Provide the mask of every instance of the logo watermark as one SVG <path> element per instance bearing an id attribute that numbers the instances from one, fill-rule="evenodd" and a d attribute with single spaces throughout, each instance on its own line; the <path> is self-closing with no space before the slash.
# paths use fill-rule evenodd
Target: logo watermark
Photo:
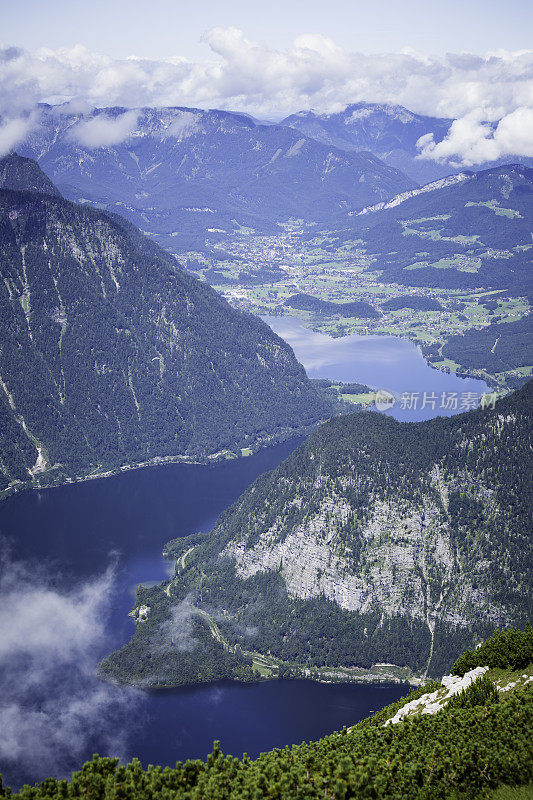
<path id="1" fill-rule="evenodd" d="M 386 390 L 380 389 L 375 393 L 374 403 L 377 410 L 381 411 L 385 411 L 393 407 L 396 402 L 396 398 L 394 394 Z"/>
<path id="2" fill-rule="evenodd" d="M 479 407 L 483 409 L 494 408 L 498 396 L 496 392 L 488 393 L 479 393 L 467 391 L 461 392 L 444 391 L 439 393 L 431 392 L 403 392 L 398 396 L 388 390 L 378 389 L 375 395 L 374 403 L 377 411 L 386 411 L 396 405 L 402 410 L 410 410 L 414 411 L 427 409 L 457 412 L 473 410 Z"/>

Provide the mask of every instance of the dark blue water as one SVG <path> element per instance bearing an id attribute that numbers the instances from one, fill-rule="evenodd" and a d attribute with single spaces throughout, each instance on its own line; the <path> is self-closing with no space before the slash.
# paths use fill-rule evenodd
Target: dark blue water
<path id="1" fill-rule="evenodd" d="M 209 531 L 221 511 L 234 501 L 258 474 L 276 466 L 299 442 L 293 441 L 248 457 L 214 466 L 170 465 L 135 470 L 112 477 L 36 492 L 24 492 L 0 503 L 0 537 L 11 546 L 3 561 L 3 574 L 9 576 L 23 564 L 26 570 L 15 575 L 15 592 L 23 599 L 11 617 L 0 616 L 0 635 L 19 625 L 28 641 L 22 660 L 12 661 L 0 645 L 0 711 L 0 772 L 4 772 L 4 782 L 14 786 L 41 779 L 50 774 L 65 775 L 96 752 L 167 765 L 192 757 L 204 757 L 218 738 L 225 753 L 256 755 L 267 749 L 316 738 L 354 722 L 404 694 L 405 687 L 319 684 L 308 681 L 276 681 L 246 685 L 230 683 L 153 693 L 144 693 L 101 684 L 93 676 L 98 658 L 127 641 L 134 627 L 128 615 L 137 583 L 161 580 L 170 566 L 160 555 L 167 540 L 199 530 Z M 89 589 L 110 562 L 116 565 L 106 593 L 91 617 L 84 609 Z M 80 643 L 68 650 L 79 619 L 80 627 L 101 617 L 106 620 L 101 635 L 91 639 L 90 630 L 82 634 Z M 52 651 L 45 641 L 61 639 L 64 629 L 65 647 Z M 39 603 L 51 603 L 51 613 L 39 616 Z M 54 603 L 56 598 L 63 599 L 59 610 Z M 56 652 L 64 660 L 55 664 Z M 4 587 L 3 604 L 9 591 Z"/>
<path id="2" fill-rule="evenodd" d="M 64 776 L 96 752 L 167 765 L 188 758 L 204 757 L 218 738 L 225 753 L 257 755 L 261 751 L 319 737 L 354 722 L 399 697 L 406 687 L 321 684 L 306 681 L 276 681 L 246 685 L 227 682 L 166 692 L 146 693 L 100 683 L 94 676 L 97 660 L 128 640 L 134 626 L 128 615 L 138 583 L 159 582 L 172 568 L 161 556 L 163 545 L 172 538 L 211 529 L 221 511 L 230 506 L 258 475 L 276 466 L 299 442 L 295 440 L 249 457 L 212 466 L 168 465 L 131 471 L 116 476 L 43 491 L 22 493 L 0 503 L 0 638 L 0 767 L 5 783 L 33 782 L 51 774 Z M 481 381 L 465 380 L 431 369 L 414 344 L 394 337 L 347 337 L 336 339 L 305 329 L 298 320 L 284 317 L 270 320 L 272 327 L 290 343 L 310 376 L 360 382 L 395 392 L 479 394 L 488 388 Z M 451 411 L 432 407 L 403 409 L 398 402 L 388 413 L 412 421 Z"/>
<path id="3" fill-rule="evenodd" d="M 110 611 L 114 640 L 120 644 L 129 638 L 134 625 L 126 616 L 132 605 L 136 586 L 140 583 L 160 582 L 174 567 L 162 557 L 163 546 L 171 539 L 200 531 L 209 531 L 222 511 L 237 499 L 257 476 L 279 464 L 302 440 L 294 439 L 289 443 L 265 449 L 250 457 L 210 466 L 172 464 L 133 470 L 110 477 L 38 491 L 28 491 L 11 497 L 0 504 L 0 536 L 9 539 L 12 559 L 26 561 L 30 559 L 49 566 L 50 574 L 59 574 L 62 586 L 96 575 L 111 561 L 117 560 L 116 592 Z"/>
<path id="4" fill-rule="evenodd" d="M 408 340 L 392 336 L 353 335 L 335 338 L 307 328 L 296 317 L 264 317 L 274 331 L 291 345 L 297 358 L 305 366 L 309 378 L 324 378 L 346 382 L 357 382 L 392 393 L 396 399 L 393 407 L 384 412 L 402 421 L 419 421 L 439 415 L 447 416 L 474 408 L 482 394 L 490 391 L 489 387 L 481 380 L 460 377 L 434 369 L 426 362 L 420 349 Z"/>

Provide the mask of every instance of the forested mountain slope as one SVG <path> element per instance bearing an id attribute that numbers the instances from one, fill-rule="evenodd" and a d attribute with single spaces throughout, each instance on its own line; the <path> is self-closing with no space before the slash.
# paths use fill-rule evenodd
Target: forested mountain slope
<path id="1" fill-rule="evenodd" d="M 498 401 L 495 407 L 417 423 L 401 423 L 373 412 L 340 417 L 323 425 L 274 471 L 260 477 L 219 520 L 211 535 L 179 561 L 176 580 L 139 594 L 137 612 L 142 603 L 146 609 L 131 642 L 104 662 L 107 675 L 135 682 L 171 682 L 190 672 L 190 661 L 202 662 L 206 616 L 236 649 L 224 669 L 244 677 L 251 662 L 234 663 L 238 653 L 255 651 L 275 657 L 301 674 L 303 667 L 326 666 L 332 668 L 321 677 L 335 676 L 335 666 L 368 667 L 380 661 L 406 666 L 419 675 L 444 673 L 465 646 L 471 646 L 494 629 L 531 618 L 532 516 L 532 414 L 533 384 L 531 380 L 524 388 Z M 189 620 L 189 648 L 179 648 L 180 620 Z"/>
<path id="2" fill-rule="evenodd" d="M 39 477 L 41 482 L 116 468 L 123 464 L 177 456 L 197 457 L 254 442 L 266 441 L 306 427 L 331 413 L 329 405 L 311 385 L 289 346 L 258 319 L 232 309 L 216 292 L 181 270 L 173 259 L 123 219 L 51 195 L 0 189 L 0 488 Z"/>
<path id="3" fill-rule="evenodd" d="M 0 158 L 0 189 L 24 190 L 45 193 L 53 196 L 60 197 L 61 193 L 33 159 L 21 157 L 15 153 L 12 153 Z"/>
<path id="4" fill-rule="evenodd" d="M 533 280 L 531 268 L 533 248 L 531 233 L 533 229 L 533 169 L 515 163 L 474 173 L 464 172 L 400 195 L 390 201 L 367 208 L 351 217 L 349 225 L 338 231 L 338 243 L 354 241 L 375 259 L 371 268 L 382 270 L 383 279 L 406 285 L 458 288 L 483 287 L 512 290 L 523 294 L 533 290 Z"/>
<path id="5" fill-rule="evenodd" d="M 319 143 L 285 126 L 256 124 L 250 117 L 221 111 L 180 108 L 145 108 L 131 111 L 121 108 L 97 109 L 86 114 L 74 114 L 61 107 L 42 106 L 39 126 L 20 151 L 37 159 L 66 197 L 77 201 L 86 200 L 122 214 L 145 231 L 171 236 L 165 243 L 175 251 L 203 246 L 210 229 L 238 230 L 240 224 L 271 232 L 273 223 L 295 216 L 312 220 L 330 220 L 343 211 L 387 199 L 417 184 L 369 153 L 350 153 Z M 106 142 L 94 132 L 94 126 L 121 126 L 127 117 L 131 131 Z"/>

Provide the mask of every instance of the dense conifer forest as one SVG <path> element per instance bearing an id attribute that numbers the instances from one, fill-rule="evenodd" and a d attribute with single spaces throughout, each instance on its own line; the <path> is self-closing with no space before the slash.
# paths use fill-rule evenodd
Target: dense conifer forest
<path id="1" fill-rule="evenodd" d="M 162 458 L 204 458 L 211 454 L 240 454 L 240 448 L 272 442 L 304 430 L 334 413 L 334 403 L 311 383 L 288 345 L 260 320 L 230 307 L 215 291 L 180 268 L 175 259 L 118 216 L 74 204 L 51 194 L 1 189 L 0 206 L 0 490 L 32 481 L 44 484 Z M 12 181 L 40 185 L 44 176 L 33 162 L 15 157 L 3 169 Z"/>
<path id="2" fill-rule="evenodd" d="M 295 309 L 307 311 L 331 316 L 340 315 L 347 317 L 374 318 L 379 318 L 380 314 L 375 308 L 368 303 L 361 301 L 355 301 L 343 303 L 337 303 L 328 301 L 303 293 L 298 293 L 290 297 L 285 301 L 285 305 Z"/>

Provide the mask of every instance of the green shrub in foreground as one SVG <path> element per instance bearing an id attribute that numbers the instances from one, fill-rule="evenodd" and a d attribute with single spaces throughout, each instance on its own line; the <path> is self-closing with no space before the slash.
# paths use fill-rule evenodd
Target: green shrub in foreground
<path id="1" fill-rule="evenodd" d="M 461 692 L 451 697 L 447 704 L 447 709 L 460 708 L 471 708 L 478 705 L 486 705 L 499 702 L 499 694 L 498 690 L 492 681 L 485 675 L 477 679 Z"/>
<path id="2" fill-rule="evenodd" d="M 73 776 L 70 782 L 50 779 L 34 787 L 24 787 L 12 800 L 119 800 L 276 800 L 410 800 L 450 800 L 463 797 L 476 800 L 500 785 L 522 785 L 533 780 L 533 688 L 529 687 L 493 704 L 443 710 L 434 716 L 422 715 L 392 726 L 358 724 L 348 732 L 336 733 L 316 742 L 270 751 L 253 761 L 245 756 L 241 759 L 221 755 L 217 742 L 206 761 L 178 762 L 175 769 L 149 766 L 145 771 L 137 760 L 125 766 L 112 759 L 95 757 Z M 0 795 L 9 796 L 8 789 Z"/>
<path id="3" fill-rule="evenodd" d="M 462 676 L 467 672 L 479 666 L 487 666 L 491 668 L 514 669 L 521 669 L 533 662 L 533 628 L 527 623 L 523 632 L 513 627 L 505 631 L 497 631 L 479 647 L 474 650 L 467 651 L 458 658 L 451 670 L 452 674 Z"/>

